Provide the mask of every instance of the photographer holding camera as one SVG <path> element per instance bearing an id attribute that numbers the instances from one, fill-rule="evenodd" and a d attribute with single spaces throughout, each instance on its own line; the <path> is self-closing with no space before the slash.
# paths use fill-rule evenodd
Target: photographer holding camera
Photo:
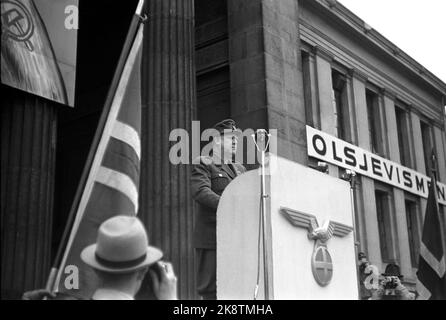
<path id="1" fill-rule="evenodd" d="M 382 275 L 384 278 L 379 282 L 378 289 L 372 291 L 371 300 L 415 300 L 415 294 L 411 293 L 401 282 L 403 275 L 400 274 L 400 269 L 398 265 L 392 263 L 387 265 L 385 271 Z"/>
<path id="2" fill-rule="evenodd" d="M 379 276 L 379 272 L 377 267 L 373 265 L 367 260 L 367 256 L 363 252 L 359 252 L 358 257 L 358 263 L 360 283 L 360 300 L 368 300 L 371 298 L 372 294 L 373 285 L 376 280 Z"/>
<path id="3" fill-rule="evenodd" d="M 144 299 L 150 293 L 149 298 L 161 300 L 177 300 L 177 278 L 170 263 L 161 261 L 163 254 L 157 247 L 149 246 L 147 233 L 143 224 L 137 217 L 118 215 L 107 220 L 100 225 L 97 234 L 97 242 L 90 245 L 83 249 L 81 256 L 82 261 L 92 268 L 98 277 L 100 284 L 92 296 L 91 300 L 134 300 L 141 287 L 145 278 L 149 279 L 150 288 L 144 287 L 139 298 Z M 78 300 L 73 296 L 65 294 L 60 296 L 43 289 L 24 292 L 22 300 L 41 300 L 45 298 L 53 300 Z M 149 277 L 145 277 L 148 272 Z"/>

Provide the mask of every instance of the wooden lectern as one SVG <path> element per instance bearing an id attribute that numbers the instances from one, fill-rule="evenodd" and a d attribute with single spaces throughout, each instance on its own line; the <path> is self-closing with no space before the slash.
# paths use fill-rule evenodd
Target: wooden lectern
<path id="1" fill-rule="evenodd" d="M 267 160 L 266 190 L 268 195 L 266 209 L 266 242 L 268 277 L 267 281 L 269 296 L 265 297 L 265 283 L 263 275 L 263 252 L 262 239 L 259 239 L 260 207 L 260 170 L 250 171 L 236 178 L 225 190 L 221 198 L 217 212 L 217 299 L 253 299 L 257 281 L 258 265 L 260 272 L 260 280 L 257 299 L 358 299 L 358 292 L 350 188 L 349 183 L 291 161 L 269 154 Z"/>

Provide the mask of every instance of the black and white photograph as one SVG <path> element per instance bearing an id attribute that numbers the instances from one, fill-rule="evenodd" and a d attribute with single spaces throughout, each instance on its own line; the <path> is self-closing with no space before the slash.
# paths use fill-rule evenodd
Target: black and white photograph
<path id="1" fill-rule="evenodd" d="M 446 43 L 444 39 L 446 2 L 434 0 L 160 0 L 96 1 L 78 0 L 1 0 L 1 300 L 170 300 L 169 304 L 156 306 L 166 318 L 187 317 L 209 318 L 246 316 L 281 319 L 284 309 L 274 301 L 345 300 L 446 300 Z"/>

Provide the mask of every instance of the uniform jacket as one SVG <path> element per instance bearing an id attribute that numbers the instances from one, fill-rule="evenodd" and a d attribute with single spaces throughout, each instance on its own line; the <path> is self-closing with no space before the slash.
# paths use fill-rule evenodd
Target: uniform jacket
<path id="1" fill-rule="evenodd" d="M 216 213 L 220 197 L 226 187 L 236 176 L 228 164 L 213 162 L 211 157 L 200 157 L 200 164 L 194 165 L 192 172 L 191 183 L 192 195 L 196 203 L 194 232 L 193 241 L 196 248 L 216 249 Z M 241 163 L 233 163 L 238 175 L 246 172 L 246 168 Z"/>

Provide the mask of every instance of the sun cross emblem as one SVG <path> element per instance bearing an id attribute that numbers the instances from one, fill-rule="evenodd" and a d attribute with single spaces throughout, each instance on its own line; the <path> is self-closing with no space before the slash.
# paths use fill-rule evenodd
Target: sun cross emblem
<path id="1" fill-rule="evenodd" d="M 304 228 L 308 230 L 308 238 L 315 241 L 311 262 L 313 275 L 317 283 L 321 286 L 327 286 L 331 281 L 333 274 L 333 266 L 332 259 L 328 251 L 327 244 L 328 240 L 333 236 L 343 237 L 350 233 L 353 229 L 352 227 L 337 222 L 326 220 L 320 228 L 316 218 L 314 215 L 301 212 L 287 208 L 281 208 L 280 211 L 283 216 L 294 226 Z"/>
<path id="2" fill-rule="evenodd" d="M 29 51 L 33 51 L 34 47 L 30 39 L 34 33 L 34 26 L 32 16 L 27 7 L 18 1 L 5 0 L 1 0 L 1 14 L 2 34 L 2 38 L 9 38 L 19 42 L 23 42 Z"/>
<path id="3" fill-rule="evenodd" d="M 323 286 L 328 285 L 332 277 L 333 271 L 332 259 L 325 244 L 319 246 L 315 244 L 315 248 L 313 252 L 312 259 L 312 267 L 313 275 L 317 283 Z"/>

